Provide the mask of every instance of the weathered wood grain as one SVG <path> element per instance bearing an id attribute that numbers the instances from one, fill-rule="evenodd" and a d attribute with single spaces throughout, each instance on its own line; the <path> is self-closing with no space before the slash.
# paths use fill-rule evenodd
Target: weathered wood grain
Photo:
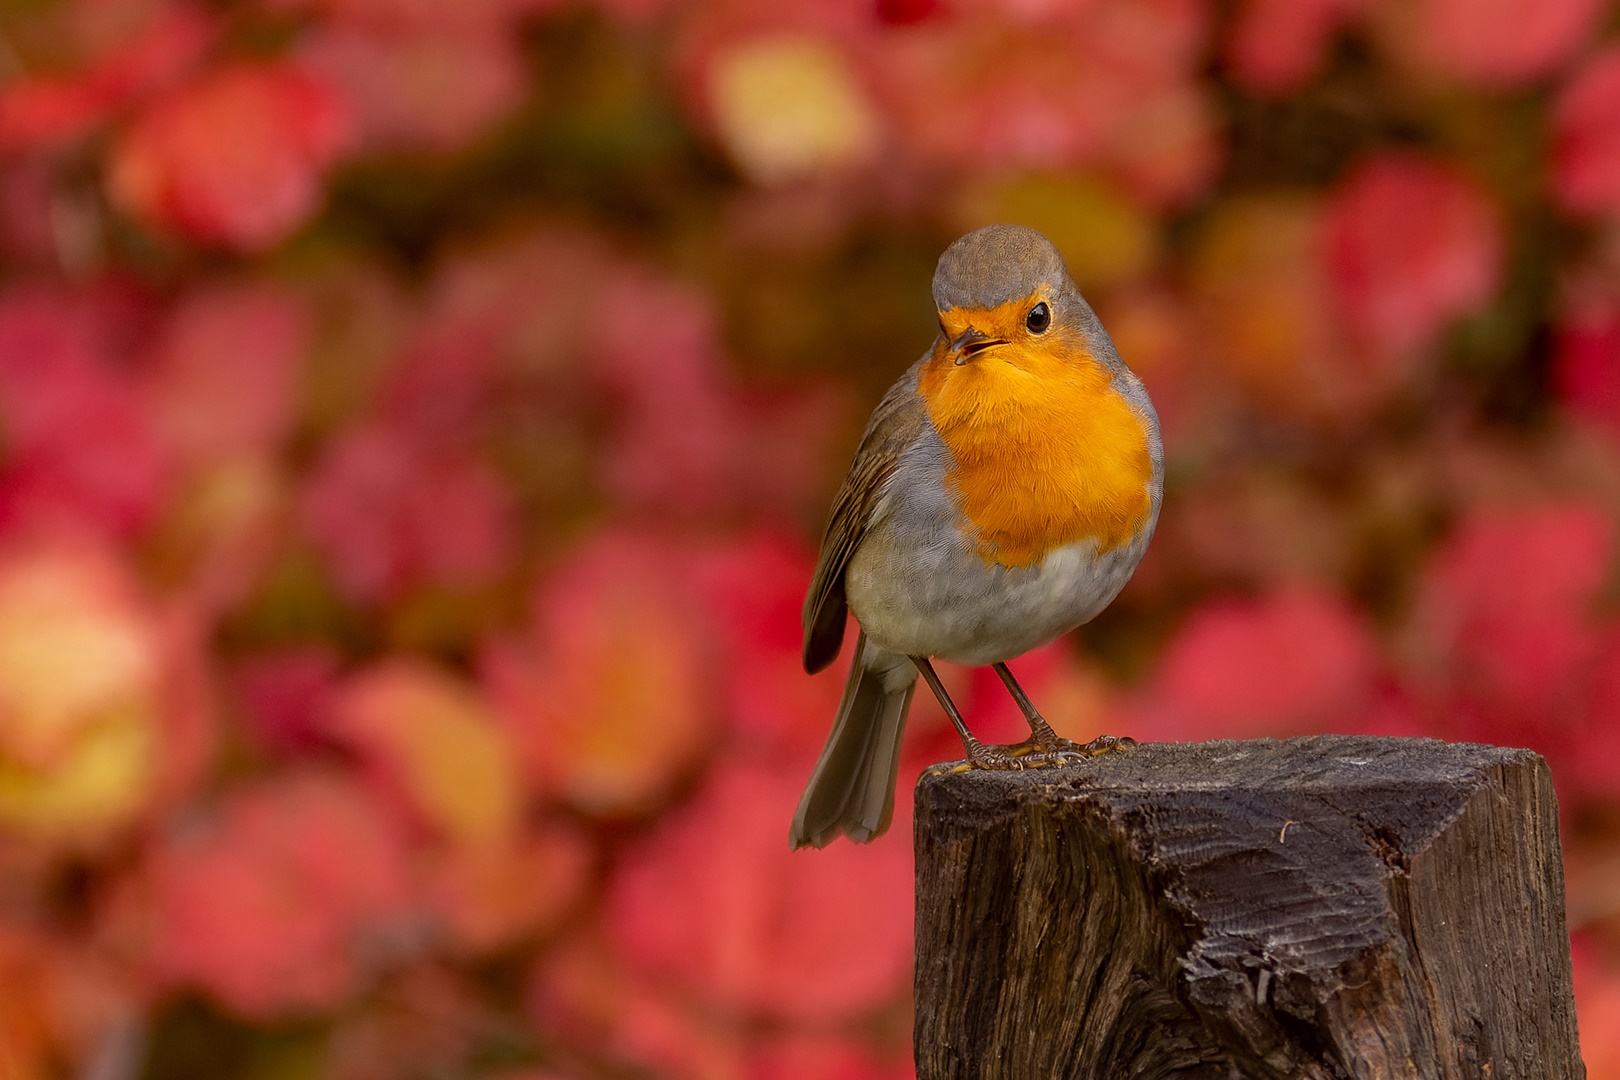
<path id="1" fill-rule="evenodd" d="M 1303 739 L 1148 745 L 1071 768 L 926 776 L 916 791 L 917 908 L 916 1057 L 921 1080 L 968 1077 L 1251 1080 L 1580 1078 L 1554 794 L 1545 762 L 1532 752 L 1427 740 L 1322 736 Z"/>

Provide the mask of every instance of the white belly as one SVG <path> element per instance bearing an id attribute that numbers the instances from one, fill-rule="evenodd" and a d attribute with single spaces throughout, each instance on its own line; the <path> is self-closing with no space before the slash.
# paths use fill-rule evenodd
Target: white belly
<path id="1" fill-rule="evenodd" d="M 935 543 L 912 545 L 881 542 L 863 544 L 851 560 L 845 584 L 850 607 L 871 641 L 893 651 L 979 665 L 1008 660 L 1046 643 L 1084 623 L 1106 607 L 1129 578 L 1146 546 L 1146 537 L 1098 556 L 1093 539 L 1053 550 L 1037 565 L 1016 569 L 986 565 L 959 537 L 935 537 Z"/>

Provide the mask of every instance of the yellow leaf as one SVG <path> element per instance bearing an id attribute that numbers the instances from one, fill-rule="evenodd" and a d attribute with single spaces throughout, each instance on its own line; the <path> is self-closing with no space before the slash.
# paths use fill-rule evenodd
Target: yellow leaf
<path id="1" fill-rule="evenodd" d="M 745 42 L 718 56 L 710 73 L 710 91 L 715 123 L 722 143 L 743 170 L 761 182 L 776 183 L 842 167 L 869 157 L 877 143 L 877 122 L 874 111 L 841 55 L 830 43 L 810 36 L 786 35 Z"/>
<path id="2" fill-rule="evenodd" d="M 454 676 L 424 663 L 396 660 L 360 676 L 349 688 L 339 707 L 339 730 L 394 781 L 416 811 L 451 840 L 469 844 L 487 843 L 509 835 L 518 825 L 521 798 L 511 750 L 478 692 Z"/>
<path id="3" fill-rule="evenodd" d="M 154 773 L 156 719 L 144 710 L 132 707 L 104 717 L 79 735 L 66 755 L 46 770 L 31 769 L 14 761 L 0 761 L 0 821 L 11 827 L 49 838 L 86 833 L 117 825 L 136 812 L 148 792 Z"/>

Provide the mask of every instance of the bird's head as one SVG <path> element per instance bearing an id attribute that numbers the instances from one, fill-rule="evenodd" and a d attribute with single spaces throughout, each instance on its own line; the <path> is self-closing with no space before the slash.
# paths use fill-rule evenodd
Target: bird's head
<path id="1" fill-rule="evenodd" d="M 1016 225 L 992 225 L 971 232 L 951 244 L 939 258 L 932 289 L 942 335 L 933 348 L 936 361 L 947 358 L 956 368 L 992 360 L 1037 375 L 1060 366 L 1113 355 L 1112 347 L 1069 274 L 1061 255 L 1048 239 L 1036 230 Z"/>

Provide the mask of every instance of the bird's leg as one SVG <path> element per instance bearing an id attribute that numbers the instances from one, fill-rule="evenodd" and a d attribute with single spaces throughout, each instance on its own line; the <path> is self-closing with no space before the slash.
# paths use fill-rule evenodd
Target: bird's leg
<path id="1" fill-rule="evenodd" d="M 1029 763 L 999 747 L 987 747 L 971 733 L 957 708 L 946 691 L 931 663 L 926 657 L 912 656 L 911 660 L 930 688 L 958 732 L 964 746 L 968 766 L 993 769 L 1024 768 Z"/>
<path id="2" fill-rule="evenodd" d="M 1127 749 L 1136 743 L 1131 737 L 1100 736 L 1085 744 L 1080 744 L 1057 735 L 1046 720 L 1040 714 L 1004 662 L 991 665 L 1015 701 L 1031 729 L 1031 736 L 1027 743 L 1008 750 L 1016 756 L 1036 752 L 1056 760 L 1065 755 L 1094 756 Z"/>
<path id="3" fill-rule="evenodd" d="M 1059 737 L 1037 710 L 1030 699 L 1004 662 L 998 662 L 991 666 L 1016 702 L 1031 730 L 1031 742 L 1037 749 L 1048 752 L 1072 748 L 1075 744 Z M 1069 742 L 1068 748 L 1062 745 Z"/>

